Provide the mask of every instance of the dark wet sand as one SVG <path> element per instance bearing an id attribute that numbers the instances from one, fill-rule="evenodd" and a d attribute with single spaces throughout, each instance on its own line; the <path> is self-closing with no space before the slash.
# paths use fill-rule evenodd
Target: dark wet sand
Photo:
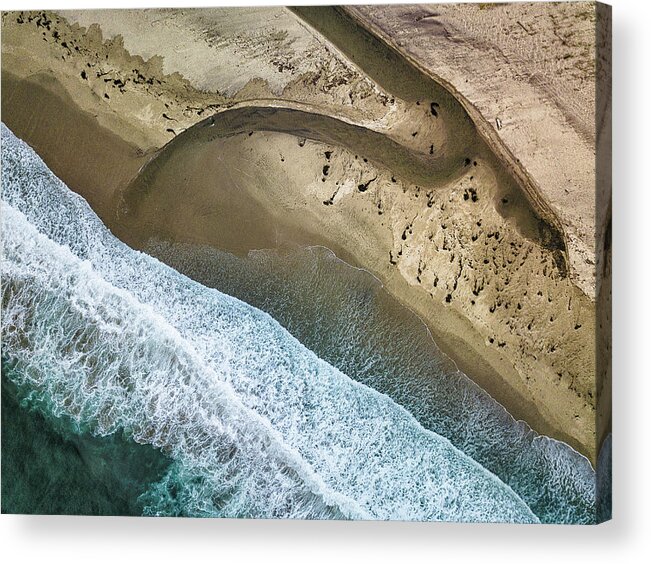
<path id="1" fill-rule="evenodd" d="M 2 71 L 2 120 L 16 135 L 30 144 L 53 172 L 70 187 L 85 198 L 104 222 L 110 224 L 115 190 L 129 182 L 148 159 L 138 148 L 127 143 L 117 135 L 99 126 L 93 116 L 80 111 L 68 95 L 51 76 L 44 74 L 35 75 L 26 80 L 19 80 L 8 72 Z"/>

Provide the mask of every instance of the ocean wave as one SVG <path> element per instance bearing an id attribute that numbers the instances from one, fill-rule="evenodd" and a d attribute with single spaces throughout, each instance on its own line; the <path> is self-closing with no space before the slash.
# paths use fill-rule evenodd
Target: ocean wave
<path id="1" fill-rule="evenodd" d="M 437 346 L 423 321 L 392 298 L 372 274 L 349 265 L 325 247 L 288 247 L 278 250 L 255 250 L 241 257 L 207 246 L 151 240 L 146 251 L 194 280 L 241 299 L 268 313 L 310 350 L 352 378 L 388 395 L 412 414 L 422 426 L 447 438 L 458 448 L 504 481 L 523 499 L 543 523 L 594 523 L 596 515 L 595 472 L 587 459 L 566 444 L 535 432 L 523 421 L 517 421 L 496 401 L 462 372 Z"/>
<path id="2" fill-rule="evenodd" d="M 236 299 L 192 281 L 149 256 L 133 251 L 114 238 L 81 198 L 68 190 L 45 166 L 36 154 L 2 125 L 3 197 L 2 321 L 3 353 L 14 366 L 15 385 L 28 389 L 42 410 L 74 420 L 80 429 L 101 436 L 123 431 L 138 442 L 156 446 L 175 460 L 168 474 L 145 494 L 146 514 L 169 515 L 537 522 L 537 518 L 513 490 L 442 437 L 423 428 L 412 415 L 387 396 L 354 381 L 310 352 L 268 315 Z"/>

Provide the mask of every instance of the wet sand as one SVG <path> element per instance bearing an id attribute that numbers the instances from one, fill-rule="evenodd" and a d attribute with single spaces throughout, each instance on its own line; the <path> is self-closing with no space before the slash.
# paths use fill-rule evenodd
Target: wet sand
<path id="1" fill-rule="evenodd" d="M 73 100 L 54 78 L 46 74 L 37 74 L 25 80 L 20 80 L 9 72 L 2 72 L 2 120 L 15 132 L 20 132 L 21 139 L 26 139 L 56 175 L 63 179 L 89 202 L 98 215 L 106 222 L 113 211 L 114 192 L 118 187 L 126 185 L 136 174 L 147 158 L 138 147 L 123 140 L 119 135 L 97 125 L 92 116 L 79 111 Z M 34 113 L 33 108 L 39 108 L 38 114 Z"/>

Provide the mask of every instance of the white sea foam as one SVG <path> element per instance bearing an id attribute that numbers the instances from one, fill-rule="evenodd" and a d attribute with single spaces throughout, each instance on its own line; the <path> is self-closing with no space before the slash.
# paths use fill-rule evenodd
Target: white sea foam
<path id="1" fill-rule="evenodd" d="M 346 264 L 325 248 L 310 247 L 250 252 L 248 257 L 238 257 L 211 247 L 177 243 L 151 242 L 147 251 L 195 280 L 234 295 L 269 313 L 311 350 L 350 377 L 388 395 L 412 414 L 423 427 L 449 439 L 454 445 L 508 484 L 544 523 L 594 523 L 596 516 L 595 472 L 587 459 L 564 443 L 536 433 L 524 421 L 517 421 L 498 403 L 457 368 L 438 348 L 421 319 L 401 307 L 394 310 L 382 295 L 381 283 L 370 274 Z"/>
<path id="2" fill-rule="evenodd" d="M 2 325 L 4 354 L 18 369 L 13 372 L 53 414 L 70 416 L 83 428 L 99 435 L 123 431 L 138 441 L 162 448 L 175 462 L 168 475 L 147 494 L 148 513 L 272 517 L 338 517 L 388 519 L 533 522 L 538 520 L 512 489 L 434 432 L 424 430 L 407 411 L 384 395 L 355 382 L 311 353 L 269 316 L 233 298 L 197 284 L 158 262 L 121 244 L 104 227 L 83 199 L 69 191 L 45 166 L 37 155 L 2 125 L 3 193 Z"/>

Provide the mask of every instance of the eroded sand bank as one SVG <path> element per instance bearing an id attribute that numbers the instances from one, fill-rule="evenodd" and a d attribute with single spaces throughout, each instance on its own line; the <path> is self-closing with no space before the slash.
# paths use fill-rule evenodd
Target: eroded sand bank
<path id="1" fill-rule="evenodd" d="M 346 8 L 346 13 L 391 44 L 395 49 L 436 79 L 453 89 L 482 126 L 483 133 L 493 139 L 504 155 L 561 218 L 566 234 L 573 279 L 593 299 L 595 294 L 595 229 L 601 239 L 605 225 L 595 225 L 595 150 L 598 131 L 605 123 L 597 117 L 596 98 L 597 51 L 595 40 L 598 9 L 594 1 L 564 4 L 502 3 L 491 4 L 363 6 Z M 600 101 L 610 105 L 610 97 L 601 97 Z"/>
<path id="2" fill-rule="evenodd" d="M 425 319 L 439 346 L 516 417 L 524 419 L 538 431 L 566 441 L 594 460 L 594 303 L 567 277 L 553 234 L 553 221 L 522 190 L 479 137 L 473 137 L 473 124 L 451 95 L 434 89 L 436 96 L 390 91 L 345 57 L 338 47 L 304 25 L 292 13 L 272 7 L 262 27 L 255 11 L 240 14 L 232 29 L 229 10 L 134 12 L 86 12 L 65 17 L 83 24 L 100 23 L 107 37 L 119 27 L 125 38 L 106 39 L 95 24 L 89 31 L 53 14 L 3 14 L 3 121 L 36 148 L 56 174 L 85 196 L 115 233 L 139 247 L 152 237 L 205 244 L 243 253 L 252 248 L 272 247 L 285 241 L 328 246 L 344 259 L 375 273 L 391 294 Z M 178 51 L 179 28 L 190 60 L 202 54 L 231 69 L 231 77 L 250 77 L 238 92 L 239 84 L 223 74 L 208 83 L 206 76 L 182 77 L 178 73 L 188 59 L 169 55 Z M 218 40 L 206 33 L 217 21 L 222 26 Z M 274 62 L 264 67 L 249 65 L 252 56 Z M 382 53 L 382 46 L 370 40 L 371 51 Z"/>

